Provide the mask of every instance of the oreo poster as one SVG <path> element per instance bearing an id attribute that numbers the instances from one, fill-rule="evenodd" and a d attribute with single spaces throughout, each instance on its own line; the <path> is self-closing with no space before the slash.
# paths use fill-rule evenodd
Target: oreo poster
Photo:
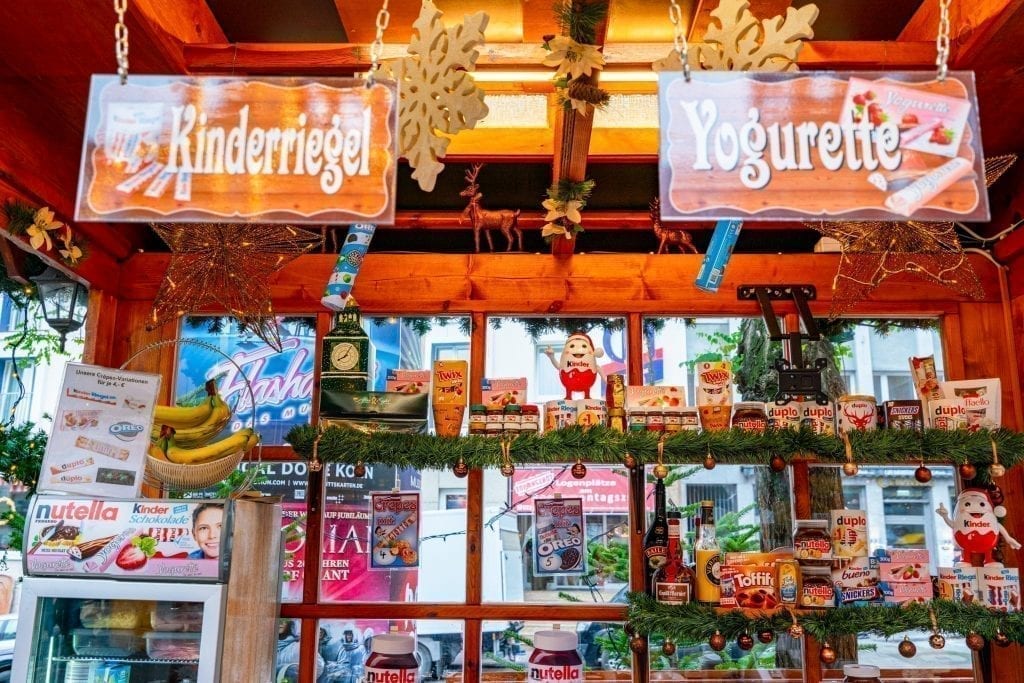
<path id="1" fill-rule="evenodd" d="M 586 573 L 586 563 L 587 551 L 584 535 L 584 520 L 582 498 L 567 498 L 534 499 L 535 513 L 533 548 L 534 571 L 536 576 L 575 575 L 582 575 Z"/>

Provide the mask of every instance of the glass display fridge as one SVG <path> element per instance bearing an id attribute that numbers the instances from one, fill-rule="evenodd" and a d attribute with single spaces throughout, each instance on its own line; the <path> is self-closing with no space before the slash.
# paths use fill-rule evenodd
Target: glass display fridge
<path id="1" fill-rule="evenodd" d="M 29 683 L 200 683 L 272 680 L 280 586 L 280 505 L 274 501 L 180 500 L 110 500 L 40 494 L 33 499 L 26 521 L 23 581 L 12 679 Z"/>

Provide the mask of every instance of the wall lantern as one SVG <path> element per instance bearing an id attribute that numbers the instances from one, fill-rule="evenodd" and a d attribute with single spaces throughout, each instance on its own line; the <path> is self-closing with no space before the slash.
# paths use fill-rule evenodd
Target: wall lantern
<path id="1" fill-rule="evenodd" d="M 70 279 L 60 271 L 52 267 L 48 267 L 43 273 L 31 279 L 37 287 L 38 297 L 42 305 L 44 316 L 48 325 L 60 335 L 60 350 L 64 352 L 66 335 L 82 327 L 87 313 L 88 299 L 88 287 L 75 280 Z"/>

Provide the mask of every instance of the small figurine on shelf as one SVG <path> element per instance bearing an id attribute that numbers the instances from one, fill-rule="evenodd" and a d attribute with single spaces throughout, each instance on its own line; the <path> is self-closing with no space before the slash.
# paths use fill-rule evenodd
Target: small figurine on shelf
<path id="1" fill-rule="evenodd" d="M 955 512 L 952 520 L 944 505 L 940 503 L 937 513 L 953 531 L 955 543 L 962 549 L 962 560 L 958 565 L 971 565 L 971 555 L 983 554 L 985 566 L 1002 566 L 993 557 L 993 549 L 997 546 L 1000 534 L 1012 549 L 1017 550 L 1021 548 L 1021 544 L 1009 534 L 998 520 L 1006 515 L 1005 507 L 994 504 L 989 490 L 975 487 L 963 489 L 957 498 Z"/>
<path id="2" fill-rule="evenodd" d="M 584 398 L 589 399 L 591 390 L 599 375 L 603 378 L 604 374 L 596 359 L 604 355 L 603 350 L 595 348 L 589 336 L 583 332 L 575 332 L 567 338 L 557 362 L 554 357 L 554 351 L 550 346 L 545 348 L 544 352 L 559 373 L 560 380 L 566 391 L 565 399 L 570 400 L 576 392 L 582 393 Z"/>

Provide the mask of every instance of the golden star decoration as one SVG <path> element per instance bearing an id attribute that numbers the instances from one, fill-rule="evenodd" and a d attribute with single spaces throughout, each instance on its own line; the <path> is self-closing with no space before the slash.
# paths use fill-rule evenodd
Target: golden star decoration
<path id="1" fill-rule="evenodd" d="M 171 260 L 154 304 L 150 330 L 191 313 L 212 309 L 222 311 L 234 317 L 243 329 L 252 332 L 278 352 L 282 347 L 269 289 L 269 277 L 292 260 L 321 244 L 323 239 L 319 234 L 283 225 L 233 224 L 199 224 L 153 224 L 153 230 L 166 242 L 172 253 Z"/>
<path id="2" fill-rule="evenodd" d="M 953 222 L 927 223 L 916 221 L 896 222 L 884 221 L 851 222 L 844 221 L 806 224 L 824 236 L 837 240 L 841 246 L 840 262 L 833 284 L 833 295 L 829 318 L 834 320 L 864 299 L 888 278 L 901 273 L 910 273 L 976 299 L 982 298 L 984 294 L 980 281 L 962 247 Z M 985 186 L 990 186 L 1014 164 L 1017 155 L 1006 155 L 985 159 Z"/>

